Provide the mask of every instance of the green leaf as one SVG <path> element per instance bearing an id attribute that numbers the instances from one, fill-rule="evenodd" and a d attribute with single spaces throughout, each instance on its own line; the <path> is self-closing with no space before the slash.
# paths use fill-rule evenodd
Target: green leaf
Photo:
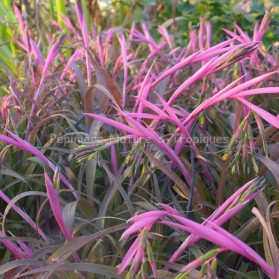
<path id="1" fill-rule="evenodd" d="M 140 0 L 139 3 L 144 6 L 149 6 L 156 5 L 156 1 L 154 0 Z"/>

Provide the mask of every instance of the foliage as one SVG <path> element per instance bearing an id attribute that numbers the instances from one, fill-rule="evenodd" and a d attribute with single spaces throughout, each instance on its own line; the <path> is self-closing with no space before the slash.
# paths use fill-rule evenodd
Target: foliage
<path id="1" fill-rule="evenodd" d="M 72 20 L 72 15 L 63 16 L 63 2 L 59 8 L 61 15 L 53 25 L 56 30 L 43 35 L 41 40 L 32 37 L 18 8 L 13 6 L 18 23 L 16 73 L 1 87 L 5 93 L 1 98 L 1 188 L 0 192 L 2 259 L 0 274 L 8 278 L 25 278 L 31 275 L 46 278 L 278 278 L 279 267 L 277 241 L 278 229 L 278 144 L 279 112 L 278 103 L 278 59 L 262 41 L 272 19 L 272 9 L 266 12 L 261 21 L 255 25 L 252 34 L 246 34 L 237 24 L 232 31 L 222 25 L 226 40 L 217 43 L 216 27 L 203 17 L 185 35 L 186 44 L 178 41 L 171 25 L 159 25 L 155 37 L 145 23 L 133 23 L 130 28 L 114 27 L 102 32 L 90 25 L 81 5 L 75 2 L 76 25 Z"/>
<path id="2" fill-rule="evenodd" d="M 163 22 L 175 15 L 177 18 L 177 24 L 180 28 L 175 31 L 183 29 L 186 30 L 190 27 L 195 27 L 199 25 L 199 18 L 202 17 L 211 22 L 212 26 L 212 30 L 214 30 L 213 37 L 213 41 L 222 40 L 226 39 L 222 30 L 223 28 L 232 29 L 233 22 L 244 28 L 249 35 L 253 33 L 254 24 L 263 17 L 266 9 L 272 5 L 272 1 L 235 1 L 227 0 L 223 1 L 217 0 L 203 0 L 201 1 L 176 1 L 176 8 L 173 12 L 173 1 L 167 1 L 158 16 L 158 22 Z M 278 14 L 278 8 L 269 26 L 269 30 L 264 39 L 267 44 L 270 45 L 278 38 L 279 32 L 278 25 L 277 25 L 279 13 Z"/>
<path id="3" fill-rule="evenodd" d="M 11 60 L 15 59 L 16 51 L 15 47 L 12 41 L 14 36 L 13 32 L 14 26 L 16 19 L 8 3 L 4 2 L 4 3 L 0 5 L 0 63 L 1 67 L 0 70 L 2 75 L 8 72 L 12 74 L 15 74 L 16 70 L 15 63 Z"/>

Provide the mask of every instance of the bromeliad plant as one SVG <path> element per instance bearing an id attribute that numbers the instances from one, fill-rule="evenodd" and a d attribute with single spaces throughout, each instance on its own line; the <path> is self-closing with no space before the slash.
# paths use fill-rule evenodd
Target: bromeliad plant
<path id="1" fill-rule="evenodd" d="M 23 77 L 19 79 L 11 78 L 6 90 L 9 94 L 2 98 L 1 159 L 1 201 L 2 224 L 1 240 L 5 248 L 0 274 L 16 278 L 38 274 L 48 278 L 97 278 L 104 277 L 135 278 L 208 278 L 232 276 L 261 276 L 278 277 L 278 251 L 275 237 L 278 230 L 278 211 L 274 202 L 278 197 L 278 146 L 274 143 L 278 138 L 279 119 L 275 93 L 279 93 L 278 80 L 278 63 L 260 42 L 269 23 L 271 11 L 267 13 L 260 25 L 256 25 L 253 40 L 236 25 L 236 33 L 225 30 L 231 38 L 218 44 L 211 41 L 211 24 L 201 19 L 199 31 L 191 29 L 185 48 L 178 47 L 164 25 L 157 29 L 162 38 L 155 40 L 145 24 L 138 26 L 134 24 L 131 29 L 113 28 L 99 34 L 93 27 L 89 28 L 85 15 L 76 0 L 77 23 L 73 24 L 70 19 L 62 16 L 53 25 L 57 31 L 42 38 L 50 43 L 47 49 L 30 37 L 19 10 L 14 7 L 21 34 L 15 41 L 26 56 L 20 56 L 18 70 Z M 138 236 L 134 239 L 128 238 L 137 232 Z M 126 220 L 133 221 L 134 225 L 126 224 Z M 241 264 L 242 257 L 249 261 Z M 265 182 L 257 176 L 265 176 Z"/>
<path id="2" fill-rule="evenodd" d="M 159 278 L 158 274 L 154 261 L 154 257 L 151 246 L 148 239 L 151 229 L 155 223 L 161 220 L 159 223 L 174 228 L 179 229 L 190 234 L 179 248 L 168 261 L 172 263 L 179 258 L 186 249 L 188 249 L 201 238 L 203 238 L 220 246 L 220 248 L 215 248 L 202 255 L 201 257 L 188 264 L 180 270 L 180 274 L 174 278 L 186 278 L 191 278 L 216 277 L 216 258 L 218 254 L 228 251 L 232 251 L 245 257 L 259 265 L 272 278 L 278 278 L 278 265 L 277 267 L 278 251 L 276 248 L 272 249 L 272 257 L 273 261 L 271 266 L 266 262 L 252 249 L 246 244 L 219 226 L 230 219 L 244 208 L 244 206 L 263 190 L 262 185 L 256 178 L 242 187 L 234 194 L 220 207 L 214 211 L 214 213 L 201 224 L 195 222 L 183 216 L 180 212 L 166 204 L 159 204 L 163 210 L 151 211 L 134 216 L 127 221 L 135 223 L 122 234 L 121 239 L 126 238 L 137 231 L 141 231 L 125 256 L 119 268 L 118 272 L 120 275 L 131 262 L 130 277 L 132 278 L 138 271 L 144 279 L 144 265 L 146 265 L 144 259 L 144 250 L 147 249 L 147 258 L 155 278 Z M 194 269 L 202 265 L 202 267 L 199 273 Z"/>

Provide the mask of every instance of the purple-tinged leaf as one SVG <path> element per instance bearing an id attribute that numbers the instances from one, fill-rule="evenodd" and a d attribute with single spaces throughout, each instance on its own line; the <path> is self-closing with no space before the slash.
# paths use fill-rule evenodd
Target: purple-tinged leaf
<path id="1" fill-rule="evenodd" d="M 118 270 L 117 275 L 120 275 L 131 262 L 131 261 L 138 249 L 139 244 L 140 242 L 141 236 L 139 235 L 133 243 L 129 249 L 126 253 L 126 254 L 121 263 Z"/>
<path id="2" fill-rule="evenodd" d="M 175 223 L 167 221 L 161 221 L 160 223 L 167 225 L 171 227 L 175 227 L 191 233 L 196 234 L 205 239 L 224 248 L 237 253 L 243 256 L 256 263 L 264 269 L 272 278 L 276 279 L 276 270 L 265 262 L 263 258 L 259 255 L 251 248 L 246 244 L 229 233 L 220 227 L 214 224 L 213 222 L 211 223 L 214 229 L 207 227 L 205 230 L 204 226 L 199 224 L 195 222 L 180 216 L 170 214 L 169 216 L 173 218 L 182 224 L 182 225 Z M 184 272 L 183 268 L 180 272 Z"/>
<path id="3" fill-rule="evenodd" d="M 115 176 L 117 174 L 119 169 L 118 165 L 117 156 L 117 151 L 114 143 L 112 146 L 111 144 L 111 159 L 112 171 Z"/>
<path id="4" fill-rule="evenodd" d="M 251 42 L 251 40 L 247 34 L 236 24 L 235 23 L 235 27 L 238 32 L 242 38 L 243 38 L 245 42 Z"/>
<path id="5" fill-rule="evenodd" d="M 26 253 L 25 253 L 17 246 L 10 240 L 4 239 L 1 240 L 1 238 L 6 238 L 6 235 L 2 232 L 0 232 L 0 242 L 5 245 L 14 256 L 19 259 L 26 259 L 28 257 Z"/>
<path id="6" fill-rule="evenodd" d="M 36 101 L 39 99 L 44 83 L 47 73 L 51 64 L 54 60 L 59 52 L 59 47 L 64 39 L 64 36 L 62 36 L 54 42 L 50 49 L 48 53 L 47 60 L 46 58 L 45 62 L 41 79 L 37 90 L 34 96 L 34 100 Z"/>
<path id="7" fill-rule="evenodd" d="M 60 45 L 64 39 L 64 35 L 62 34 L 60 38 L 55 41 L 52 45 L 48 53 L 48 55 L 45 61 L 45 62 L 41 78 L 39 85 L 34 95 L 34 104 L 33 102 L 31 108 L 30 112 L 28 125 L 27 127 L 26 138 L 30 137 L 29 136 L 32 125 L 33 125 L 32 120 L 33 117 L 36 109 L 36 105 L 35 103 L 37 100 L 38 101 L 42 92 L 42 90 L 44 87 L 44 83 L 50 66 L 53 61 L 56 57 L 59 52 L 60 49 L 59 48 Z"/>
<path id="8" fill-rule="evenodd" d="M 23 36 L 24 42 L 25 47 L 27 51 L 27 54 L 30 60 L 31 48 L 30 43 L 26 28 L 25 29 L 24 21 L 20 12 L 16 5 L 14 5 L 14 11 L 19 23 L 21 31 Z"/>
<path id="9" fill-rule="evenodd" d="M 157 204 L 164 209 L 166 211 L 171 214 L 174 214 L 179 215 L 179 211 L 178 211 L 174 208 L 166 204 L 160 203 Z"/>
<path id="10" fill-rule="evenodd" d="M 172 108 L 166 103 L 162 97 L 158 96 L 158 97 L 164 108 L 168 113 L 169 114 L 171 119 L 173 120 L 177 127 L 177 130 L 180 129 L 183 135 L 183 136 L 180 137 L 185 137 L 186 141 L 189 142 L 189 143 L 191 147 L 194 151 L 196 155 L 199 155 L 199 153 L 198 149 L 197 149 L 194 141 L 189 133 L 187 129 L 187 127 L 183 126 L 181 122 L 176 115 L 172 110 Z M 209 173 L 205 164 L 204 161 L 199 158 L 198 159 L 203 170 L 206 176 L 209 181 L 212 181 L 212 178 L 210 173 Z"/>
<path id="11" fill-rule="evenodd" d="M 171 39 L 169 34 L 166 28 L 162 25 L 161 24 L 158 28 L 158 31 L 166 40 L 170 49 L 172 49 L 173 46 L 172 45 Z"/>
<path id="12" fill-rule="evenodd" d="M 208 21 L 206 24 L 206 47 L 209 48 L 210 48 L 211 42 L 211 23 Z"/>
<path id="13" fill-rule="evenodd" d="M 250 197 L 245 201 L 241 204 L 237 205 L 234 207 L 228 210 L 228 209 L 231 205 L 233 203 L 238 200 L 242 193 L 250 187 L 254 187 L 254 183 L 256 183 L 257 179 L 257 178 L 254 179 L 248 182 L 240 188 L 234 193 L 218 208 L 217 208 L 211 216 L 206 219 L 210 221 L 214 222 L 220 226 L 238 213 L 251 199 Z M 176 261 L 186 249 L 190 247 L 193 243 L 197 242 L 200 238 L 199 236 L 193 234 L 189 236 L 173 254 L 169 260 L 172 263 Z M 263 190 L 263 188 L 260 189 L 262 190 L 256 191 L 256 195 L 260 193 L 259 192 Z M 206 226 L 210 223 L 202 222 L 204 223 L 201 224 Z"/>
<path id="14" fill-rule="evenodd" d="M 198 35 L 199 39 L 199 49 L 202 50 L 204 49 L 204 27 L 203 20 L 204 19 L 200 18 L 200 26 Z"/>
<path id="15" fill-rule="evenodd" d="M 149 82 L 147 77 L 147 80 L 146 78 L 145 78 L 139 91 L 138 96 L 138 97 L 143 99 L 147 99 L 150 94 L 151 86 L 151 81 L 152 79 L 151 76 Z M 142 113 L 144 108 L 142 101 L 141 103 L 140 101 L 137 111 L 138 113 Z M 150 68 L 146 76 L 149 77 L 149 71 L 151 71 L 151 68 Z M 140 120 L 138 119 L 137 119 L 138 121 Z M 135 107 L 136 109 L 136 106 Z"/>
<path id="16" fill-rule="evenodd" d="M 85 113 L 85 115 L 89 115 L 88 116 L 101 121 L 118 129 L 132 134 L 133 135 L 141 137 L 145 136 L 141 132 L 135 129 L 120 122 L 113 120 L 110 119 L 106 117 L 101 115 Z"/>
<path id="17" fill-rule="evenodd" d="M 6 136 L 0 134 L 0 141 L 2 141 L 17 147 L 31 153 L 32 154 L 41 160 L 45 165 L 49 167 L 54 171 L 55 171 L 56 167 L 50 160 L 32 145 L 26 141 L 22 139 L 10 131 L 6 130 L 8 134 L 14 138 L 15 139 L 12 139 Z M 69 182 L 64 175 L 61 175 L 61 179 L 68 189 L 73 190 L 73 195 L 78 199 L 79 199 L 79 195 L 78 194 L 74 192 L 74 190 L 72 186 Z"/>
<path id="18" fill-rule="evenodd" d="M 44 171 L 45 181 L 46 188 L 48 197 L 52 211 L 56 220 L 61 230 L 65 237 L 68 241 L 72 239 L 72 236 L 68 228 L 65 223 L 60 205 L 59 197 L 57 193 L 49 176 L 46 171 Z"/>
<path id="19" fill-rule="evenodd" d="M 97 45 L 99 58 L 100 64 L 103 67 L 105 67 L 105 61 L 103 49 L 102 38 L 101 36 L 97 36 Z"/>
<path id="20" fill-rule="evenodd" d="M 144 246 L 143 248 L 140 244 L 135 255 L 133 262 L 133 273 L 136 274 L 137 274 L 137 271 L 144 258 Z"/>
<path id="21" fill-rule="evenodd" d="M 210 98 L 206 100 L 195 109 L 183 122 L 184 125 L 200 113 L 209 107 L 215 104 L 228 98 L 233 98 L 234 95 L 248 88 L 248 87 L 256 85 L 265 80 L 277 72 L 270 72 L 272 73 L 265 74 L 250 80 L 237 86 L 233 88 L 231 88 L 231 84 L 226 87 Z"/>
<path id="22" fill-rule="evenodd" d="M 247 90 L 242 91 L 233 95 L 233 98 L 239 97 L 243 97 L 252 95 L 263 94 L 278 94 L 279 92 L 279 87 L 266 87 L 264 88 L 259 88 Z"/>
<path id="23" fill-rule="evenodd" d="M 31 48 L 32 48 L 32 52 L 36 58 L 38 62 L 42 65 L 46 64 L 45 63 L 45 60 L 39 48 L 35 42 L 31 39 L 30 38 Z"/>
<path id="24" fill-rule="evenodd" d="M 118 109 L 117 110 L 121 116 L 125 117 L 128 122 L 129 122 L 139 130 L 144 136 L 144 137 L 149 139 L 165 153 L 180 169 L 188 183 L 190 186 L 191 178 L 191 177 L 183 162 L 181 160 L 174 152 L 172 148 L 160 138 L 160 137 L 152 128 L 148 127 L 146 128 L 139 123 L 128 115 L 122 112 Z"/>
<path id="25" fill-rule="evenodd" d="M 144 219 L 148 219 L 153 217 L 160 218 L 166 215 L 166 212 L 157 210 L 155 211 L 151 211 L 142 213 L 138 215 L 136 215 L 130 218 L 127 222 L 136 222 L 140 221 Z M 171 213 L 175 214 L 179 213 L 177 211 L 172 211 Z M 162 204 L 159 204 L 159 205 L 163 207 Z M 165 204 L 164 206 L 166 206 Z"/>
<path id="26" fill-rule="evenodd" d="M 78 41 L 82 39 L 81 38 L 80 36 L 73 25 L 69 18 L 64 15 L 62 15 L 62 20 L 66 27 L 71 31 L 74 36 Z"/>
<path id="27" fill-rule="evenodd" d="M 276 275 L 277 273 L 275 269 L 271 266 L 254 250 L 245 243 L 237 238 L 232 234 L 228 232 L 219 226 L 211 222 L 211 226 L 212 225 L 214 230 L 219 233 L 226 238 L 228 239 L 226 240 L 231 240 L 236 245 L 241 248 L 241 254 L 247 258 L 254 262 L 263 268 L 267 273 L 275 278 L 277 277 Z"/>
<path id="28" fill-rule="evenodd" d="M 253 41 L 260 41 L 259 36 L 258 38 L 258 33 L 259 27 L 258 20 L 255 24 L 253 34 Z"/>
<path id="29" fill-rule="evenodd" d="M 274 10 L 272 6 L 271 9 L 265 13 L 265 14 L 260 25 L 258 30 L 256 39 L 258 40 L 262 40 L 264 33 L 265 33 L 268 26 L 270 22 L 273 11 Z"/>
<path id="30" fill-rule="evenodd" d="M 151 114 L 145 113 L 128 113 L 128 115 L 134 118 L 146 119 L 159 120 L 168 120 L 169 118 L 169 116 L 165 117 L 158 115 Z"/>
<path id="31" fill-rule="evenodd" d="M 169 119 L 169 116 L 162 110 L 152 103 L 142 98 L 140 98 L 136 96 L 135 96 L 139 101 L 145 105 L 145 107 L 149 108 L 155 112 L 161 117 L 164 119 Z"/>
<path id="32" fill-rule="evenodd" d="M 279 115 L 275 116 L 263 109 L 255 105 L 254 105 L 243 98 L 236 98 L 240 101 L 246 106 L 248 107 L 262 117 L 262 118 L 275 127 L 279 129 Z"/>
<path id="33" fill-rule="evenodd" d="M 147 39 L 149 43 L 149 47 L 151 51 L 151 52 L 158 49 L 158 46 L 157 45 L 151 36 L 147 27 L 145 23 L 142 23 L 142 28 L 144 32 L 145 36 Z"/>
<path id="34" fill-rule="evenodd" d="M 3 217 L 2 224 L 2 231 L 4 234 L 5 230 L 5 220 L 8 213 L 11 208 L 15 210 L 33 229 L 36 232 L 44 239 L 46 243 L 49 243 L 49 239 L 41 229 L 37 227 L 37 226 L 34 221 L 30 218 L 30 216 L 18 207 L 15 203 L 22 198 L 28 196 L 35 195 L 39 195 L 44 196 L 45 194 L 41 192 L 33 191 L 25 192 L 21 193 L 16 196 L 11 200 L 7 197 L 5 193 L 3 193 L 0 189 L 0 198 L 2 198 L 7 204 L 2 219 Z"/>
<path id="35" fill-rule="evenodd" d="M 206 50 L 197 52 L 193 54 L 181 61 L 177 64 L 165 72 L 154 82 L 153 81 L 152 87 L 153 87 L 159 82 L 164 79 L 168 76 L 175 73 L 181 69 L 193 63 L 207 59 L 208 59 L 219 54 L 227 52 L 229 50 L 235 49 L 239 47 L 240 46 L 235 46 L 225 47 L 228 45 L 234 41 L 235 41 L 235 38 L 234 38 L 214 46 Z"/>
<path id="36" fill-rule="evenodd" d="M 212 66 L 212 64 L 216 58 L 213 58 L 213 59 L 209 61 L 204 65 L 197 71 L 184 82 L 178 87 L 178 88 L 172 95 L 168 102 L 169 105 L 172 105 L 177 98 L 190 86 L 194 83 L 202 78 L 208 73 Z"/>
<path id="37" fill-rule="evenodd" d="M 278 170 L 279 168 L 279 164 L 276 162 L 265 156 L 260 156 L 262 155 L 258 154 L 257 153 L 256 158 L 259 160 L 267 167 L 274 177 L 276 181 L 278 190 L 279 190 L 279 174 Z"/>
<path id="38" fill-rule="evenodd" d="M 218 248 L 211 250 L 198 258 L 194 260 L 188 264 L 183 268 L 183 272 L 187 272 L 191 270 L 195 269 L 200 266 L 204 264 L 206 261 L 211 260 L 211 259 L 216 257 L 219 253 L 224 252 L 227 250 L 223 248 Z"/>
<path id="39" fill-rule="evenodd" d="M 120 240 L 121 240 L 128 237 L 132 234 L 146 227 L 151 225 L 158 220 L 161 216 L 161 214 L 156 214 L 156 212 L 152 212 L 154 216 L 142 218 L 143 219 L 139 220 L 132 225 L 126 230 L 125 231 L 121 236 Z M 164 215 L 166 215 L 165 213 Z"/>
<path id="40" fill-rule="evenodd" d="M 192 53 L 195 53 L 196 51 L 196 31 L 193 27 L 190 32 L 190 36 L 189 34 L 190 40 L 190 45 Z"/>
<path id="41" fill-rule="evenodd" d="M 127 90 L 128 74 L 128 69 L 127 48 L 124 34 L 121 34 L 120 38 L 120 42 L 122 54 L 123 63 L 124 71 L 123 87 L 122 102 L 122 106 L 125 107 L 126 103 L 127 94 Z"/>
<path id="42" fill-rule="evenodd" d="M 81 50 L 79 49 L 78 48 L 70 58 L 64 68 L 62 73 L 60 77 L 60 80 L 63 80 L 64 79 L 66 75 L 69 70 L 69 68 L 73 65 L 71 64 L 81 58 L 83 54 Z"/>

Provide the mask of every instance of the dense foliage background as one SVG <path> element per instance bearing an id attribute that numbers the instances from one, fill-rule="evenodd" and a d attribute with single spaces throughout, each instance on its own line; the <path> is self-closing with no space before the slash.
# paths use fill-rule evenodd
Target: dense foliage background
<path id="1" fill-rule="evenodd" d="M 81 0 L 17 1 L 3 0 L 0 4 L 0 149 L 0 216 L 1 220 L 0 243 L 0 277 L 6 278 L 279 278 L 278 222 L 279 158 L 279 122 L 278 81 L 279 15 L 277 6 L 269 1 L 114 1 Z"/>

